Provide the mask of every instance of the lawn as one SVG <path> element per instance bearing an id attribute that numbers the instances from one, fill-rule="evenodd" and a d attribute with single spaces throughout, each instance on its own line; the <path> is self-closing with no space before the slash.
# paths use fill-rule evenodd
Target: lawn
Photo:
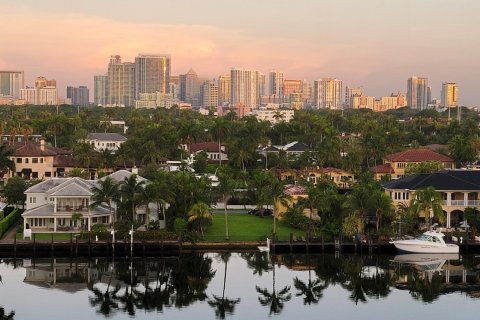
<path id="1" fill-rule="evenodd" d="M 70 240 L 70 233 L 53 233 L 53 240 L 61 241 Z M 47 240 L 51 240 L 51 237 L 52 233 L 35 233 L 35 236 L 36 240 L 44 241 Z M 17 232 L 16 235 L 16 239 L 19 240 L 23 240 L 23 233 L 21 232 Z M 73 241 L 75 241 L 75 237 L 73 237 Z M 33 237 L 32 240 L 33 242 Z"/>
<path id="2" fill-rule="evenodd" d="M 271 233 L 273 228 L 273 217 L 259 217 L 247 214 L 236 214 L 229 214 L 228 221 L 230 241 L 265 241 L 266 237 L 271 237 Z M 211 226 L 205 231 L 205 241 L 219 242 L 224 241 L 225 231 L 225 219 L 224 214 L 215 213 Z M 296 236 L 305 236 L 305 232 L 301 230 L 293 228 L 277 220 L 277 235 L 279 240 L 288 240 L 291 232 Z"/>

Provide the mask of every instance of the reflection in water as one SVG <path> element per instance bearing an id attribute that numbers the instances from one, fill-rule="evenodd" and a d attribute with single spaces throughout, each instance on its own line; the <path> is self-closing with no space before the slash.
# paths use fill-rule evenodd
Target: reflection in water
<path id="1" fill-rule="evenodd" d="M 151 312 L 161 312 L 175 308 L 180 309 L 199 304 L 209 306 L 217 319 L 224 319 L 245 308 L 244 300 L 248 300 L 256 292 L 257 306 L 249 304 L 248 309 L 256 308 L 259 318 L 264 315 L 266 306 L 269 315 L 286 315 L 294 309 L 317 306 L 330 294 L 329 287 L 337 286 L 346 291 L 348 299 L 337 303 L 365 304 L 372 300 L 386 300 L 393 290 L 402 291 L 414 301 L 433 303 L 442 295 L 454 292 L 466 293 L 471 298 L 480 298 L 480 258 L 473 256 L 458 257 L 431 255 L 368 256 L 348 255 L 339 256 L 329 255 L 270 255 L 266 253 L 253 252 L 240 254 L 232 253 L 208 254 L 200 253 L 147 260 L 132 260 L 110 261 L 101 259 L 92 261 L 44 260 L 4 260 L 0 267 L 4 282 L 8 282 L 3 268 L 25 268 L 24 284 L 79 295 L 84 291 L 89 306 L 100 316 L 109 317 L 119 314 L 126 314 L 132 317 Z M 259 280 L 254 285 L 242 291 L 234 285 L 240 277 Z M 15 313 L 3 303 L 0 307 L 0 319 L 13 319 Z M 232 264 L 235 271 L 235 278 L 228 273 Z M 217 275 L 216 285 L 212 281 Z"/>

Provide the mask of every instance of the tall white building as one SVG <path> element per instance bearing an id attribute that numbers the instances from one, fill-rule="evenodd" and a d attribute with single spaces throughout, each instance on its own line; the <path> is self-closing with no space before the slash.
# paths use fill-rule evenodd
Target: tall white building
<path id="1" fill-rule="evenodd" d="M 126 62 L 122 63 L 120 55 L 111 56 L 111 58 L 108 67 L 108 105 L 115 106 L 133 106 L 135 98 L 135 63 Z"/>
<path id="2" fill-rule="evenodd" d="M 6 71 L 0 70 L 0 95 L 9 96 L 13 97 L 13 99 L 20 99 L 20 90 L 24 88 L 24 71 Z"/>
<path id="3" fill-rule="evenodd" d="M 104 75 L 95 75 L 94 78 L 94 104 L 97 106 L 104 106 L 108 104 L 108 74 Z"/>
<path id="4" fill-rule="evenodd" d="M 58 93 L 55 80 L 49 80 L 42 76 L 36 78 L 35 83 L 35 88 L 29 88 L 29 87 L 20 90 L 20 95 L 21 99 L 26 101 L 27 104 L 40 105 L 54 105 L 58 104 Z"/>
<path id="5" fill-rule="evenodd" d="M 283 96 L 283 88 L 284 76 L 283 72 L 282 72 L 275 70 L 271 70 L 269 74 L 269 90 L 268 94 L 270 95 Z"/>
<path id="6" fill-rule="evenodd" d="M 139 98 L 139 93 L 150 93 L 159 92 L 163 94 L 169 93 L 170 86 L 171 59 L 170 55 L 162 54 L 140 54 L 135 59 L 135 98 Z"/>
<path id="7" fill-rule="evenodd" d="M 218 78 L 218 99 L 219 105 L 222 105 L 227 103 L 230 102 L 230 90 L 231 84 L 230 75 L 228 74 L 226 75 L 220 75 Z"/>
<path id="8" fill-rule="evenodd" d="M 260 73 L 255 70 L 246 70 L 233 68 L 230 75 L 231 83 L 230 95 L 231 95 L 230 101 L 233 106 L 240 105 L 246 107 L 253 107 L 257 106 L 259 94 L 258 95 Z"/>
<path id="9" fill-rule="evenodd" d="M 454 107 L 458 105 L 458 87 L 456 83 L 452 82 L 444 82 L 443 84 L 442 82 L 441 99 L 441 106 L 444 107 Z"/>
<path id="10" fill-rule="evenodd" d="M 342 109 L 342 81 L 338 79 L 330 78 L 321 78 L 323 79 L 314 81 L 314 104 L 317 108 Z"/>
<path id="11" fill-rule="evenodd" d="M 346 86 L 345 89 L 345 98 L 344 105 L 347 107 L 351 107 L 351 98 L 355 96 L 362 96 L 363 94 L 363 88 L 361 87 L 354 87 Z"/>
<path id="12" fill-rule="evenodd" d="M 208 80 L 201 85 L 200 89 L 200 93 L 202 104 L 201 106 L 207 108 L 211 107 L 215 107 L 215 109 L 218 105 L 218 86 L 214 81 Z"/>
<path id="13" fill-rule="evenodd" d="M 429 101 L 428 78 L 422 77 L 413 76 L 407 80 L 407 104 L 410 108 L 422 110 L 427 108 Z"/>

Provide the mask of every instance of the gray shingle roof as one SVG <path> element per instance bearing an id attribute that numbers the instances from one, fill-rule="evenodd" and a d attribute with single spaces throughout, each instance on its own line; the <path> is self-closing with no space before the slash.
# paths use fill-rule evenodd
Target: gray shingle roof
<path id="1" fill-rule="evenodd" d="M 127 141 L 127 138 L 117 133 L 90 133 L 87 135 L 87 139 L 90 140 L 110 141 L 118 141 L 120 142 Z"/>
<path id="2" fill-rule="evenodd" d="M 444 170 L 442 171 L 430 174 L 420 174 L 409 176 L 388 182 L 383 185 L 385 189 L 408 190 L 416 190 L 429 187 L 433 187 L 438 191 L 480 191 L 480 171 L 476 170 Z"/>

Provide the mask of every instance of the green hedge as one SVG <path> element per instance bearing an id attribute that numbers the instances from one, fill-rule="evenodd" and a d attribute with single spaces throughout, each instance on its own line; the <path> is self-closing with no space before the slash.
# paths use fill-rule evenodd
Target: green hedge
<path id="1" fill-rule="evenodd" d="M 0 221 L 0 238 L 8 231 L 10 227 L 16 223 L 21 216 L 23 210 L 16 208 L 10 214 Z"/>

